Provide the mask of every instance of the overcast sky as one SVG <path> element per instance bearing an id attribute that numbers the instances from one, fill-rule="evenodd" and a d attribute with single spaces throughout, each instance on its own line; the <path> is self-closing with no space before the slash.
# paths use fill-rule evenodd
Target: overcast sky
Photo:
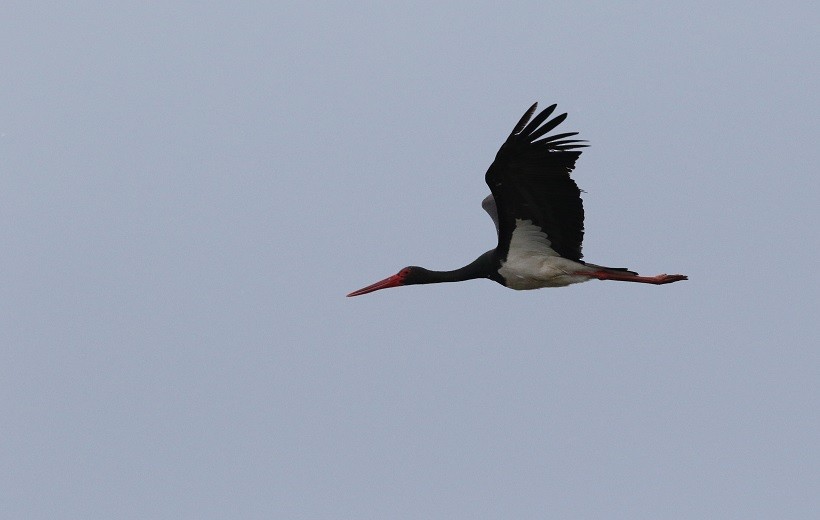
<path id="1" fill-rule="evenodd" d="M 814 519 L 820 507 L 820 342 L 818 307 L 820 59 L 820 9 L 813 2 L 319 2 L 140 2 L 114 6 L 109 2 L 12 2 L 0 16 L 0 518 L 379 519 Z M 488 192 L 482 176 L 518 118 L 534 100 L 570 113 L 562 128 L 590 141 L 573 175 L 586 193 L 586 260 L 648 273 L 684 273 L 691 280 L 662 287 L 597 281 L 566 288 L 517 292 L 485 280 L 393 289 L 350 299 L 344 295 L 413 264 L 435 269 L 456 269 L 495 245 L 495 229 L 479 203 Z"/>

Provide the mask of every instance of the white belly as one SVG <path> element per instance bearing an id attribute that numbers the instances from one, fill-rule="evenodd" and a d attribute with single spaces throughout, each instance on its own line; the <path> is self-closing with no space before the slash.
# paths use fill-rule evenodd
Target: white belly
<path id="1" fill-rule="evenodd" d="M 533 225 L 531 221 L 517 219 L 515 229 L 513 233 L 508 254 L 498 271 L 501 276 L 505 279 L 507 287 L 518 290 L 524 290 L 548 287 L 559 287 L 587 281 L 591 278 L 579 273 L 595 271 L 595 268 L 561 257 L 551 248 L 551 243 L 540 227 Z"/>
<path id="2" fill-rule="evenodd" d="M 587 271 L 592 271 L 593 269 L 585 265 L 559 257 L 543 258 L 522 258 L 505 262 L 498 271 L 505 280 L 507 287 L 518 290 L 524 290 L 548 287 L 561 287 L 590 280 L 590 276 L 580 275 L 576 273 Z"/>

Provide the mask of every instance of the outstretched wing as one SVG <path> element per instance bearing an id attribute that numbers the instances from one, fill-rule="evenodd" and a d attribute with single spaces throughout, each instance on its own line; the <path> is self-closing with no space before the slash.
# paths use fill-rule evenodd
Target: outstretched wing
<path id="1" fill-rule="evenodd" d="M 500 232 L 498 217 L 497 207 L 492 193 L 482 200 L 482 208 L 486 211 L 493 221 L 495 225 L 497 232 Z"/>
<path id="2" fill-rule="evenodd" d="M 569 139 L 578 132 L 562 133 L 543 137 L 565 120 L 568 114 L 561 114 L 547 121 L 557 105 L 550 106 L 529 121 L 538 106 L 536 102 L 523 116 L 500 149 L 486 174 L 485 179 L 491 191 L 497 216 L 496 221 L 499 237 L 498 252 L 502 258 L 506 257 L 516 222 L 528 220 L 545 234 L 551 248 L 562 257 L 578 261 L 582 258 L 583 223 L 584 215 L 580 190 L 570 175 L 581 152 L 577 149 L 587 146 L 583 140 Z M 490 213 L 485 199 L 484 208 Z"/>

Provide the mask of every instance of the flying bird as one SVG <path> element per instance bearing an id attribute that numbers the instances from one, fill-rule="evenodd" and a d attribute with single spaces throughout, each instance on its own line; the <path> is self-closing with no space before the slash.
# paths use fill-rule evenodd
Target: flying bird
<path id="1" fill-rule="evenodd" d="M 473 279 L 487 278 L 512 289 L 523 290 L 565 286 L 594 279 L 633 282 L 661 285 L 689 279 L 684 274 L 644 276 L 624 268 L 614 268 L 588 263 L 582 260 L 582 249 L 584 213 L 580 190 L 570 175 L 586 141 L 571 138 L 579 132 L 548 134 L 567 118 L 566 112 L 549 120 L 557 105 L 553 104 L 529 121 L 538 106 L 536 102 L 526 111 L 500 149 L 484 178 L 492 193 L 482 201 L 482 206 L 494 221 L 498 236 L 497 247 L 481 255 L 467 266 L 451 271 L 435 271 L 416 266 L 404 267 L 397 274 L 346 295 L 356 296 L 382 289 L 408 285 L 463 281 Z"/>

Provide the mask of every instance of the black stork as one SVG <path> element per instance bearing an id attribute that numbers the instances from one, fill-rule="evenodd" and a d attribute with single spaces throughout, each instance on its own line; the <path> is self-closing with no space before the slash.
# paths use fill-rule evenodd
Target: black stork
<path id="1" fill-rule="evenodd" d="M 568 138 L 579 134 L 575 132 L 547 135 L 567 118 L 566 112 L 547 121 L 556 108 L 555 103 L 530 120 L 537 107 L 536 102 L 526 111 L 500 149 L 484 178 L 492 193 L 482 201 L 482 206 L 493 219 L 498 233 L 498 244 L 496 248 L 483 254 L 470 264 L 452 271 L 434 271 L 415 266 L 404 267 L 397 274 L 346 295 L 356 296 L 387 288 L 407 285 L 463 281 L 472 279 L 487 278 L 512 289 L 521 290 L 564 286 L 594 279 L 633 282 L 661 285 L 688 279 L 686 275 L 670 275 L 642 276 L 625 268 L 610 268 L 581 261 L 584 214 L 580 190 L 570 175 L 586 141 Z"/>

